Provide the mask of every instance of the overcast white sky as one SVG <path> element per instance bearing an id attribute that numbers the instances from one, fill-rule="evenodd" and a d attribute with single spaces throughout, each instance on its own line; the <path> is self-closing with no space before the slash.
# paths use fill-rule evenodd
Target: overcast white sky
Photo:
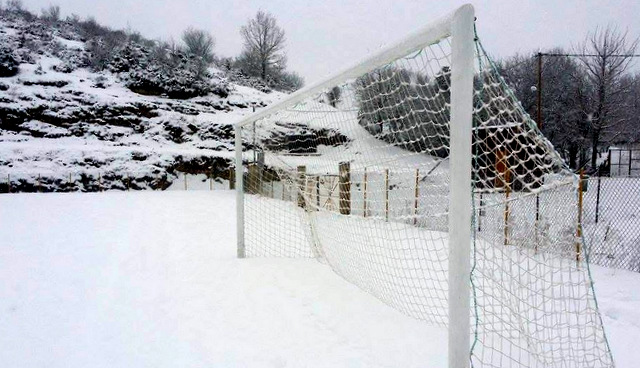
<path id="1" fill-rule="evenodd" d="M 150 38 L 167 39 L 172 36 L 177 40 L 184 29 L 191 26 L 209 31 L 217 40 L 216 53 L 227 57 L 238 55 L 242 46 L 238 28 L 260 9 L 272 12 L 286 33 L 289 68 L 301 74 L 309 84 L 352 64 L 363 57 L 446 14 L 467 1 L 427 0 L 377 0 L 373 1 L 331 0 L 298 1 L 292 0 L 24 0 L 26 7 L 36 12 L 52 3 L 61 6 L 63 15 L 75 13 L 83 17 L 93 16 L 101 23 L 116 28 L 131 28 Z M 616 25 L 634 37 L 640 36 L 640 0 L 541 0 L 535 1 L 513 0 L 477 0 L 472 2 L 476 10 L 478 32 L 489 53 L 499 57 L 558 46 L 570 47 L 582 41 L 587 33 L 599 26 Z"/>

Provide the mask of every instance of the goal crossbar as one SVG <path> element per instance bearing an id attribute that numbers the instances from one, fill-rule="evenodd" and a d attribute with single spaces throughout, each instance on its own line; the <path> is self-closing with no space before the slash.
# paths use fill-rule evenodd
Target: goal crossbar
<path id="1" fill-rule="evenodd" d="M 424 47 L 450 35 L 451 31 L 452 19 L 456 13 L 473 12 L 473 6 L 469 4 L 461 6 L 456 12 L 447 15 L 408 36 L 399 42 L 382 49 L 375 54 L 365 58 L 330 77 L 293 93 L 286 98 L 257 112 L 250 115 L 235 123 L 235 127 L 241 127 L 266 117 L 284 108 L 294 105 L 327 89 L 362 75 L 369 71 L 385 65 L 403 56 L 419 50 Z"/>

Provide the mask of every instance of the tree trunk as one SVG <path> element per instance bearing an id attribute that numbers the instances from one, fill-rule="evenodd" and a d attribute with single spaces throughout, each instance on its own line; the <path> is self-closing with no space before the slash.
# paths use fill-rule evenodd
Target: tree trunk
<path id="1" fill-rule="evenodd" d="M 594 169 L 597 167 L 597 163 L 598 151 L 599 141 L 600 131 L 595 129 L 592 133 L 592 139 L 591 164 L 591 168 Z"/>
<path id="2" fill-rule="evenodd" d="M 568 151 L 569 155 L 569 164 L 570 168 L 575 169 L 577 169 L 578 152 L 579 150 L 577 145 L 571 144 L 569 147 Z"/>

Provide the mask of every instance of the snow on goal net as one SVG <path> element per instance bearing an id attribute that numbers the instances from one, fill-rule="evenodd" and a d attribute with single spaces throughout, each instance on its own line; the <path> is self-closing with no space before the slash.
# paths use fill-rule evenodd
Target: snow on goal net
<path id="1" fill-rule="evenodd" d="M 456 40 L 451 38 L 451 16 L 395 47 L 327 81 L 295 94 L 288 99 L 237 124 L 237 142 L 241 144 L 239 185 L 239 254 L 248 257 L 314 257 L 330 266 L 337 274 L 405 314 L 436 325 L 449 327 L 450 235 L 465 229 L 451 228 L 451 222 L 465 214 L 454 213 L 450 200 L 454 168 L 450 160 L 452 135 L 451 113 L 455 108 L 451 98 L 456 72 L 452 56 Z M 469 309 L 469 344 L 465 359 L 476 367 L 613 367 L 590 278 L 587 251 L 580 233 L 579 182 L 521 106 L 476 38 L 473 44 L 472 123 L 467 132 L 472 144 L 466 160 L 471 163 L 469 237 L 470 276 Z"/>

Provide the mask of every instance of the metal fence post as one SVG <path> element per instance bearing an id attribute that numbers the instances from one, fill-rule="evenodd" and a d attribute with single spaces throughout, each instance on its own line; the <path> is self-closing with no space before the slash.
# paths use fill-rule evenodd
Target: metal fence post
<path id="1" fill-rule="evenodd" d="M 584 173 L 584 169 L 580 169 L 578 191 L 578 219 L 576 248 L 576 263 L 579 267 L 581 249 L 582 229 L 583 202 L 583 187 Z"/>
<path id="2" fill-rule="evenodd" d="M 600 200 L 601 182 L 601 178 L 602 177 L 598 176 L 597 183 L 596 201 L 595 212 L 595 223 L 597 224 L 599 221 L 599 208 Z"/>

